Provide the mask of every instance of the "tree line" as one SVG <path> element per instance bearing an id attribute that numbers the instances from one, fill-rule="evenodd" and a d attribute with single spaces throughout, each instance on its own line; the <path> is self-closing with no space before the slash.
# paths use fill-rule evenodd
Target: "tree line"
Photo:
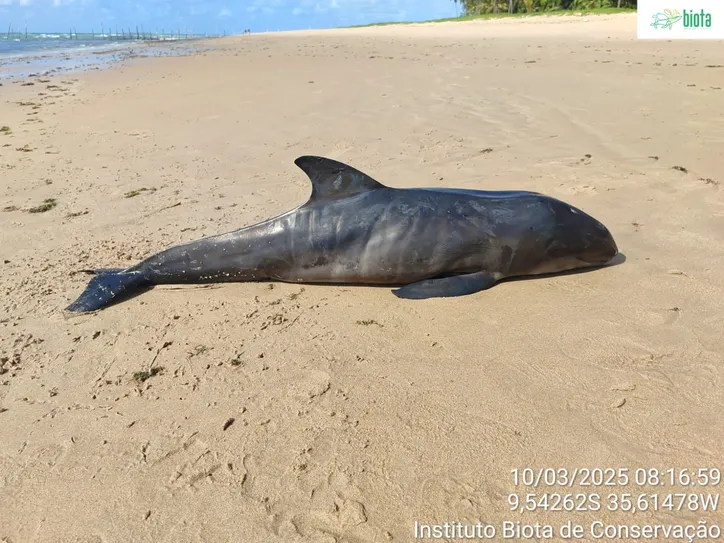
<path id="1" fill-rule="evenodd" d="M 586 10 L 608 8 L 637 8 L 637 0 L 452 0 L 462 11 L 462 15 L 475 15 L 491 13 L 524 13 L 543 12 L 559 10 Z"/>

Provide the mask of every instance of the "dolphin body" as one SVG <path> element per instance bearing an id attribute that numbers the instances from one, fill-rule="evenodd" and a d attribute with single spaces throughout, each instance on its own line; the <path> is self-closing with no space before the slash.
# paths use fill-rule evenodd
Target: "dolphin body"
<path id="1" fill-rule="evenodd" d="M 74 312 L 92 312 L 156 284 L 236 282 L 270 280 L 297 283 L 355 284 L 403 286 L 392 292 L 400 298 L 413 299 L 460 296 L 488 289 L 502 279 L 602 266 L 619 252 L 608 228 L 584 212 L 556 199 L 533 192 L 388 187 L 348 165 L 322 157 L 302 156 L 294 162 L 311 180 L 312 192 L 308 202 L 279 216 L 239 230 L 174 246 L 126 269 L 98 269 L 85 290 L 66 310 Z"/>

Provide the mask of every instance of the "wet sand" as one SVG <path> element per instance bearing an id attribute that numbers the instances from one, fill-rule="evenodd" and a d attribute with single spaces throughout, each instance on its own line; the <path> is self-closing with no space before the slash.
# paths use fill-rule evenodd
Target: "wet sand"
<path id="1" fill-rule="evenodd" d="M 48 40 L 29 40 L 30 45 L 38 49 L 24 49 L 5 54 L 0 53 L 0 83 L 11 83 L 20 78 L 45 77 L 49 75 L 58 75 L 106 69 L 132 59 L 153 57 L 182 56 L 207 50 L 209 45 L 213 44 L 213 39 L 180 39 L 169 39 L 140 41 L 135 40 L 123 41 L 81 40 L 81 45 L 71 48 L 60 46 Z M 64 40 L 64 44 L 72 43 L 72 40 Z"/>
<path id="2" fill-rule="evenodd" d="M 588 528 L 591 523 L 724 524 L 723 514 L 649 508 L 635 515 L 608 510 L 608 495 L 685 493 L 683 486 L 639 487 L 633 484 L 636 468 L 724 468 L 724 271 L 720 265 L 724 252 L 724 51 L 718 42 L 636 42 L 634 15 L 410 25 L 243 36 L 217 41 L 216 49 L 190 56 L 134 60 L 108 70 L 18 80 L 0 88 L 0 152 L 0 541 L 90 541 L 414 542 L 416 523 L 489 523 L 501 533 L 503 522 L 578 523 Z M 93 315 L 68 316 L 61 310 L 86 287 L 85 268 L 125 267 L 169 245 L 240 228 L 304 203 L 310 183 L 292 161 L 307 153 L 345 161 L 389 185 L 535 190 L 566 200 L 607 224 L 627 260 L 623 264 L 587 273 L 504 283 L 471 297 L 422 301 L 400 301 L 386 288 L 248 284 L 158 288 Z M 631 483 L 620 487 L 515 487 L 512 468 L 628 468 Z M 510 511 L 509 494 L 577 494 L 601 496 L 600 511 Z M 690 488 L 695 493 L 716 492 L 721 486 Z"/>

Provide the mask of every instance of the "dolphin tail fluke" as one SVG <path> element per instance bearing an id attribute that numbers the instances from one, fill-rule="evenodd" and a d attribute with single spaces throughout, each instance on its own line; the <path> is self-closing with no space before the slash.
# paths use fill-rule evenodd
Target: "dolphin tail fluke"
<path id="1" fill-rule="evenodd" d="M 97 310 L 123 298 L 127 297 L 140 288 L 150 285 L 146 275 L 139 272 L 125 272 L 121 270 L 106 269 L 96 271 L 96 276 L 91 279 L 83 292 L 73 303 L 66 307 L 66 311 L 77 312 L 88 312 Z"/>

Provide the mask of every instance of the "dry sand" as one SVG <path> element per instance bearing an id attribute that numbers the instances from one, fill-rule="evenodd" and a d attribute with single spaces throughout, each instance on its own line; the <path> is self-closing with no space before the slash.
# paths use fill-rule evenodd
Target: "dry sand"
<path id="1" fill-rule="evenodd" d="M 485 522 L 500 528 L 502 521 L 656 523 L 724 522 L 721 513 L 667 512 L 509 512 L 508 493 L 533 491 L 513 485 L 511 468 L 630 468 L 724 468 L 724 267 L 724 49 L 715 42 L 636 42 L 634 16 L 622 16 L 415 25 L 236 37 L 217 42 L 218 50 L 193 56 L 136 61 L 107 71 L 51 77 L 51 82 L 0 86 L 0 123 L 13 131 L 0 137 L 0 207 L 17 210 L 1 212 L 0 540 L 10 542 L 363 542 L 414 541 L 414 523 Z M 311 186 L 292 161 L 301 154 L 321 154 L 353 164 L 389 185 L 539 190 L 579 206 L 609 226 L 627 260 L 622 265 L 583 274 L 510 282 L 459 300 L 400 301 L 386 288 L 245 284 L 192 288 L 159 288 L 94 315 L 68 316 L 61 311 L 87 284 L 83 268 L 127 266 L 171 244 L 236 229 L 304 203 Z M 548 492 L 651 493 L 683 492 L 682 487 L 643 488 L 631 484 L 623 488 L 552 488 Z M 26 210 L 53 198 L 58 206 L 42 214 Z M 164 368 L 139 385 L 133 373 Z"/>

